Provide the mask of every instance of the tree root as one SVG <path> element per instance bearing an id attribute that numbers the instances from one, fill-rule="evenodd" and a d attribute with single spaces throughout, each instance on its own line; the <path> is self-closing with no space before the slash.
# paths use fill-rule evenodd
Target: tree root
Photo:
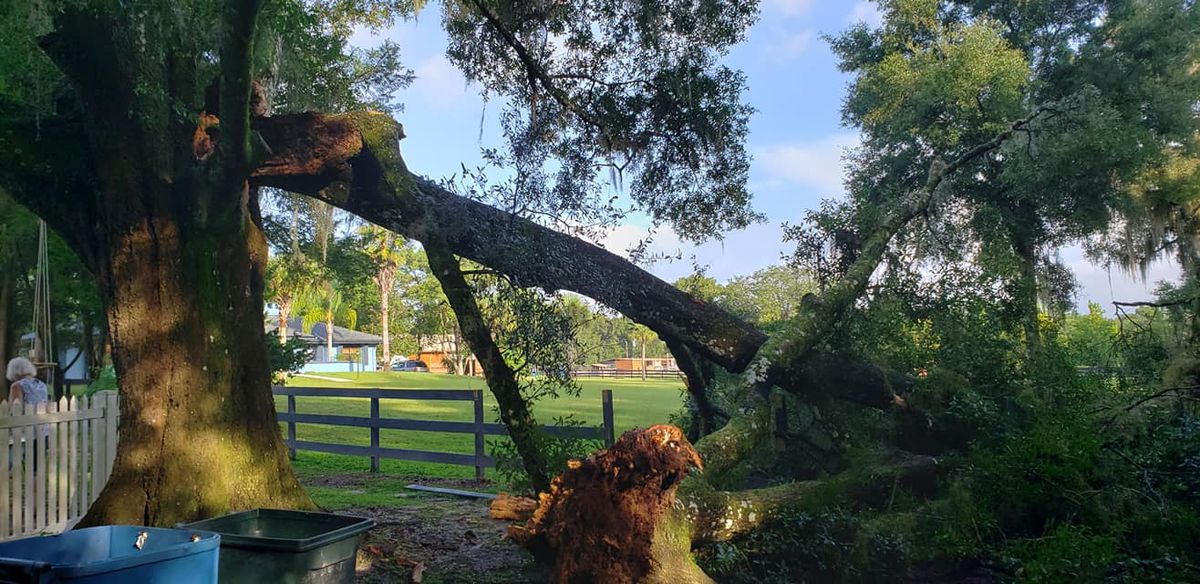
<path id="1" fill-rule="evenodd" d="M 572 462 L 568 470 L 553 480 L 549 492 L 540 494 L 539 506 L 528 525 L 510 528 L 509 536 L 532 552 L 539 560 L 552 566 L 552 581 L 566 583 L 591 582 L 642 582 L 656 565 L 653 552 L 660 525 L 674 501 L 675 490 L 693 465 L 700 466 L 699 456 L 677 427 L 659 425 L 626 432 L 611 448 L 600 451 L 583 461 Z"/>
<path id="2" fill-rule="evenodd" d="M 820 480 L 795 482 L 766 488 L 730 492 L 716 490 L 700 475 L 688 473 L 693 468 L 702 468 L 701 454 L 686 441 L 681 430 L 670 425 L 627 431 L 614 446 L 575 464 L 552 482 L 550 492 L 541 495 L 537 510 L 527 525 L 510 527 L 509 536 L 552 568 L 553 582 L 663 582 L 705 583 L 713 581 L 695 564 L 691 554 L 694 545 L 725 541 L 764 525 L 786 509 L 821 509 L 847 500 L 867 504 L 886 504 L 886 499 L 899 485 L 925 494 L 943 470 L 933 457 L 897 452 L 880 462 Z M 731 443 L 754 424 L 749 415 L 720 440 Z M 713 452 L 738 450 L 730 444 Z"/>

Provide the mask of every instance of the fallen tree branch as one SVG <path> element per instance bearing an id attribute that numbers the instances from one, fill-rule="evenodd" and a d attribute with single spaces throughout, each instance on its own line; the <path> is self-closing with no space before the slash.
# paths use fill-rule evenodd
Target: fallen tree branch
<path id="1" fill-rule="evenodd" d="M 1194 302 L 1200 297 L 1189 297 L 1187 298 L 1168 301 L 1161 301 L 1157 302 L 1151 301 L 1130 301 L 1128 302 L 1116 301 L 1111 302 L 1116 307 L 1149 307 L 1162 308 L 1182 305 Z"/>
<path id="2" fill-rule="evenodd" d="M 676 339 L 732 372 L 744 370 L 766 338 L 763 333 L 716 306 L 695 299 L 622 258 L 592 244 L 454 193 L 408 171 L 399 152 L 400 126 L 383 114 L 325 115 L 308 113 L 257 119 L 255 125 L 272 153 L 251 176 L 253 186 L 272 186 L 316 197 L 420 242 L 439 232 L 454 253 L 509 275 L 517 285 L 570 290 L 592 298 L 649 327 L 664 338 Z"/>
<path id="3" fill-rule="evenodd" d="M 816 511 L 837 500 L 852 500 L 884 505 L 893 495 L 889 487 L 900 485 L 921 492 L 928 492 L 941 470 L 938 459 L 899 451 L 868 468 L 843 472 L 825 479 L 793 482 L 770 487 L 742 491 L 718 491 L 703 480 L 688 480 L 680 487 L 674 507 L 677 512 L 684 514 L 690 527 L 693 545 L 725 541 L 753 530 L 772 520 L 784 509 Z"/>

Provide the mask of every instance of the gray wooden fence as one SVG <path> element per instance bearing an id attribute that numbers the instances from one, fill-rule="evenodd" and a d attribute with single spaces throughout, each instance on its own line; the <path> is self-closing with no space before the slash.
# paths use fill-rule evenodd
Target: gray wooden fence
<path id="1" fill-rule="evenodd" d="M 433 390 L 351 389 L 277 386 L 273 388 L 274 395 L 287 397 L 287 409 L 277 413 L 278 420 L 287 425 L 286 445 L 293 460 L 297 449 L 346 455 L 370 457 L 370 471 L 377 472 L 382 458 L 473 466 L 477 478 L 483 478 L 485 468 L 494 466 L 494 460 L 485 453 L 485 436 L 507 436 L 507 430 L 503 424 L 485 422 L 483 390 Z M 474 454 L 414 450 L 380 447 L 380 429 L 441 432 L 474 435 Z M 380 415 L 380 400 L 412 400 L 473 401 L 473 421 L 449 421 L 388 418 Z M 335 444 L 297 440 L 296 424 L 317 424 L 370 428 L 370 445 Z M 370 400 L 370 417 L 323 414 L 303 414 L 297 412 L 296 401 L 298 397 L 362 398 Z M 602 390 L 603 423 L 601 427 L 543 427 L 548 434 L 563 437 L 603 440 L 608 447 L 615 441 L 612 390 Z"/>

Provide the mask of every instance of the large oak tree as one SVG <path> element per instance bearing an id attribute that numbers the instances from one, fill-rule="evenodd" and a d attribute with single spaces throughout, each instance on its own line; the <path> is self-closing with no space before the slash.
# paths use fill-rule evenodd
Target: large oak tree
<path id="1" fill-rule="evenodd" d="M 455 195 L 407 171 L 399 155 L 400 126 L 384 114 L 298 114 L 269 117 L 254 81 L 275 32 L 309 16 L 308 7 L 289 2 L 230 1 L 197 3 L 72 1 L 6 10 L 5 27 L 18 41 L 13 52 L 29 61 L 5 79 L 15 87 L 0 106 L 0 185 L 59 231 L 96 277 L 105 306 L 122 395 L 123 423 L 114 474 L 85 523 L 139 523 L 164 525 L 244 507 L 311 505 L 290 470 L 274 416 L 263 340 L 262 301 L 266 253 L 256 188 L 273 186 L 317 197 L 419 241 L 444 242 L 447 250 L 508 273 L 524 285 L 571 289 L 594 297 L 734 370 L 746 367 L 765 337 L 750 326 L 691 298 L 603 249 L 508 213 Z M 585 169 L 602 156 L 612 164 L 638 164 L 657 175 L 642 191 L 647 207 L 702 228 L 744 222 L 744 158 L 737 135 L 745 112 L 735 101 L 741 81 L 716 67 L 728 84 L 708 75 L 714 64 L 705 44 L 676 46 L 684 60 L 664 57 L 643 73 L 674 64 L 658 78 L 638 82 L 651 91 L 619 91 L 590 107 L 617 108 L 603 126 L 549 79 L 500 21 L 514 16 L 515 6 L 477 4 L 448 10 L 459 19 L 481 19 L 508 44 L 492 50 L 529 71 L 594 133 L 559 132 L 568 139 L 592 144 Z M 728 6 L 727 29 L 697 30 L 697 19 L 719 14 L 691 14 L 681 5 L 662 15 L 649 3 L 628 6 L 644 19 L 672 18 L 676 42 L 692 34 L 713 34 L 719 47 L 739 38 L 753 7 Z M 656 107 L 640 120 L 621 116 L 670 99 L 693 80 L 696 104 L 713 95 L 723 112 L 680 119 L 678 108 Z M 602 15 L 613 28 L 612 43 L 630 34 L 626 14 L 571 13 L 576 24 Z M 345 23 L 336 5 L 312 5 L 336 27 Z M 520 258 L 537 253 L 548 260 L 537 268 Z"/>

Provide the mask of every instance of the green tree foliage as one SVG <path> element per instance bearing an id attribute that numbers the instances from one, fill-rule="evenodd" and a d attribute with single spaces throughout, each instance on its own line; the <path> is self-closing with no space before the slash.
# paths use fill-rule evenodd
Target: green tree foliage
<path id="1" fill-rule="evenodd" d="M 278 324 L 278 340 L 283 344 L 291 337 L 287 331 L 289 318 L 293 315 L 293 311 L 302 306 L 304 295 L 308 293 L 320 279 L 320 267 L 302 253 L 289 253 L 274 255 L 268 263 L 266 271 L 265 292 L 265 300 L 274 303 L 279 311 Z"/>
<path id="2" fill-rule="evenodd" d="M 267 349 L 268 361 L 273 384 L 281 384 L 301 370 L 302 367 L 312 359 L 312 350 L 306 341 L 296 338 L 282 339 L 277 331 L 271 331 L 267 336 Z"/>
<path id="3" fill-rule="evenodd" d="M 1099 369 L 1116 365 L 1116 345 L 1119 329 L 1115 321 L 1106 317 L 1100 305 L 1090 301 L 1088 315 L 1068 315 L 1065 320 L 1063 334 L 1070 361 L 1080 366 Z"/>
<path id="4" fill-rule="evenodd" d="M 357 312 L 346 300 L 334 282 L 326 281 L 311 288 L 301 297 L 300 308 L 303 329 L 306 334 L 311 332 L 312 326 L 319 322 L 325 324 L 326 348 L 326 355 L 328 359 L 333 359 L 333 327 L 337 323 L 348 328 L 355 328 L 357 321 Z"/>
<path id="5" fill-rule="evenodd" d="M 818 290 L 814 281 L 807 272 L 790 266 L 770 266 L 744 276 L 736 276 L 724 285 L 703 274 L 695 274 L 676 280 L 675 286 L 701 300 L 715 303 L 746 320 L 768 327 L 789 321 L 797 315 L 805 296 Z"/>
<path id="6" fill-rule="evenodd" d="M 804 227 L 788 232 L 798 244 L 797 258 L 820 275 L 830 267 L 819 263 L 850 255 L 878 208 L 921 183 L 935 158 L 950 159 L 1019 119 L 1031 119 L 1003 149 L 981 158 L 947 186 L 930 214 L 907 229 L 897 248 L 937 262 L 977 262 L 1005 277 L 1001 292 L 1013 302 L 1031 348 L 1036 347 L 1038 298 L 1049 308 L 1063 305 L 1072 288 L 1069 272 L 1055 262 L 1053 252 L 1059 245 L 1112 231 L 1111 226 L 1126 225 L 1143 189 L 1140 177 L 1186 176 L 1188 165 L 1180 160 L 1193 150 L 1197 123 L 1192 111 L 1197 80 L 1188 70 L 1196 55 L 1197 10 L 1180 2 L 939 2 L 935 0 L 882 1 L 885 24 L 874 31 L 861 24 L 831 40 L 844 70 L 857 74 L 842 112 L 846 121 L 862 130 L 864 144 L 851 155 L 850 202 L 813 212 Z M 912 264 L 889 262 L 889 270 L 908 269 Z"/>
<path id="7" fill-rule="evenodd" d="M 924 183 L 937 160 L 950 160 L 1019 119 L 1028 119 L 1002 149 L 980 158 L 938 190 L 931 210 L 903 229 L 863 296 L 823 343 L 826 348 L 909 373 L 908 412 L 892 417 L 827 404 L 788 403 L 789 430 L 803 455 L 774 451 L 742 471 L 752 476 L 772 464 L 792 478 L 813 478 L 832 469 L 850 474 L 881 447 L 933 454 L 950 470 L 931 483 L 864 484 L 865 494 L 825 493 L 783 511 L 769 528 L 701 550 L 707 570 L 724 581 L 960 581 L 964 580 L 1177 582 L 1194 579 L 1200 527 L 1196 512 L 1198 364 L 1192 324 L 1195 282 L 1162 287 L 1158 300 L 1139 307 L 1119 306 L 1111 319 L 1094 303 L 1086 315 L 1064 314 L 1071 274 L 1054 259 L 1060 246 L 1093 237 L 1093 251 L 1131 266 L 1163 252 L 1186 256 L 1197 232 L 1190 220 L 1195 149 L 1200 9 L 1192 1 L 971 1 L 893 0 L 880 2 L 885 21 L 879 29 L 857 26 L 831 40 L 845 70 L 855 75 L 843 114 L 863 134 L 862 146 L 850 154 L 849 199 L 824 205 L 787 233 L 797 244 L 796 260 L 823 288 L 837 281 L 890 204 Z M 1150 199 L 1174 198 L 1153 220 Z"/>
<path id="8" fill-rule="evenodd" d="M 471 0 L 447 5 L 444 15 L 451 61 L 487 93 L 505 98 L 504 130 L 509 142 L 506 153 L 492 152 L 494 161 L 516 169 L 524 178 L 510 190 L 515 208 L 550 213 L 553 217 L 587 224 L 613 217 L 617 206 L 597 188 L 597 168 L 606 170 L 614 187 L 628 184 L 630 196 L 639 208 L 659 222 L 669 223 L 686 238 L 703 239 L 754 220 L 745 186 L 749 162 L 743 145 L 750 108 L 741 102 L 745 76 L 722 65 L 718 57 L 742 38 L 757 13 L 757 2 L 706 3 L 608 0 L 594 3 L 560 3 L 549 8 L 525 2 Z M 554 160 L 556 169 L 548 177 L 543 162 Z"/>

